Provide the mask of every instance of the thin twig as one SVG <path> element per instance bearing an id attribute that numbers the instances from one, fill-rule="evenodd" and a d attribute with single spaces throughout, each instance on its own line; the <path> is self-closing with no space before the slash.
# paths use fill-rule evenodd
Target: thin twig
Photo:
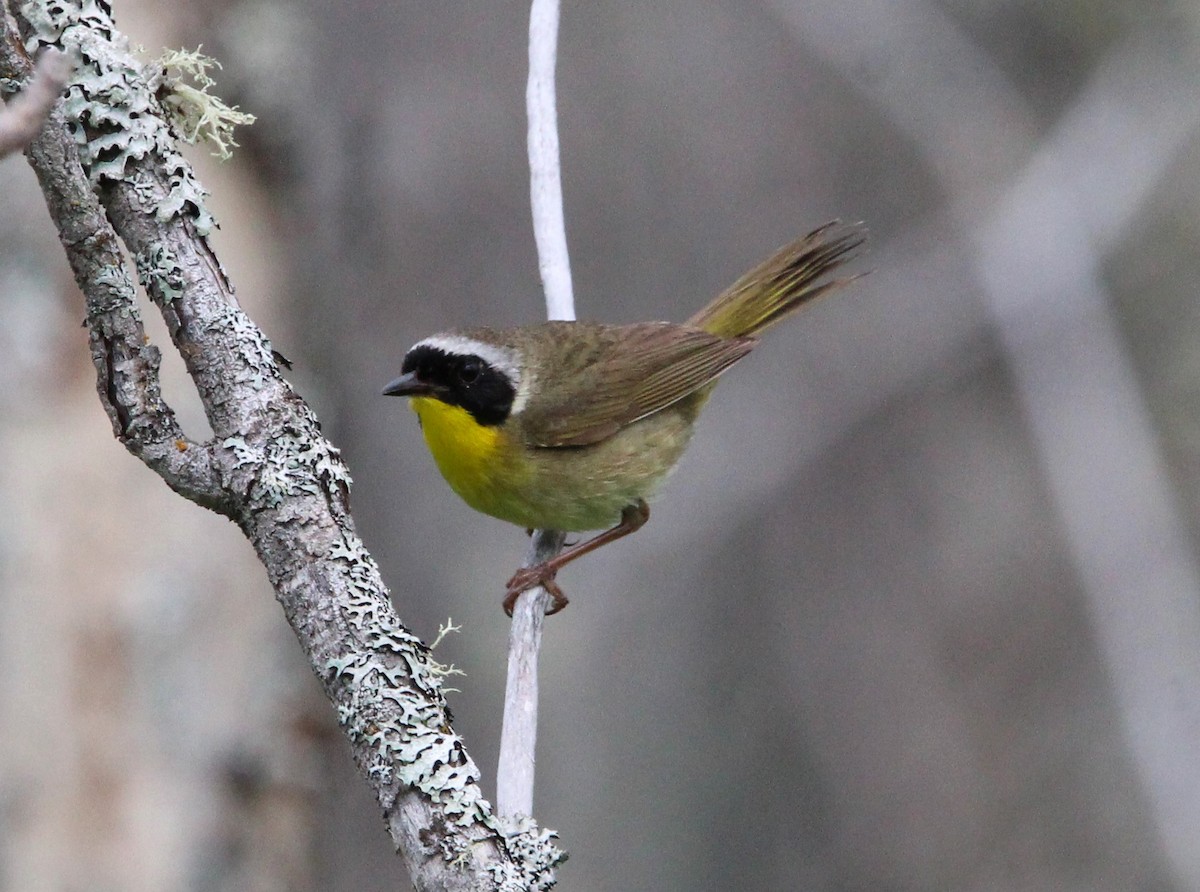
<path id="1" fill-rule="evenodd" d="M 38 60 L 33 77 L 21 92 L 0 109 L 0 158 L 24 149 L 35 138 L 47 119 L 53 106 L 66 84 L 71 68 L 67 55 L 52 49 L 44 52 Z"/>
<path id="2" fill-rule="evenodd" d="M 526 97 L 528 121 L 528 149 L 531 177 L 531 207 L 548 317 L 553 320 L 575 320 L 571 275 L 565 228 L 561 180 L 555 90 L 555 71 L 559 17 L 559 0 L 532 0 L 530 21 L 529 70 Z"/>
<path id="3" fill-rule="evenodd" d="M 563 210 L 555 97 L 555 69 L 559 15 L 559 0 L 533 0 L 531 7 L 529 55 L 530 64 L 526 98 L 529 122 L 528 147 L 531 177 L 531 208 L 548 319 L 573 320 L 575 316 Z M 544 614 L 553 600 L 543 588 L 536 588 L 522 594 L 515 604 L 510 632 L 506 693 L 497 776 L 497 814 L 513 820 L 532 813 L 538 706 L 537 668 Z M 565 536 L 560 531 L 540 530 L 534 532 L 525 567 L 553 557 L 561 549 Z"/>
<path id="4" fill-rule="evenodd" d="M 520 596 L 514 608 L 509 640 L 509 658 L 497 785 L 497 810 L 503 816 L 532 815 L 538 699 L 538 661 L 542 630 L 546 612 L 554 601 L 542 587 Z M 566 535 L 558 531 L 535 531 L 526 561 L 527 567 L 549 559 L 560 551 Z"/>

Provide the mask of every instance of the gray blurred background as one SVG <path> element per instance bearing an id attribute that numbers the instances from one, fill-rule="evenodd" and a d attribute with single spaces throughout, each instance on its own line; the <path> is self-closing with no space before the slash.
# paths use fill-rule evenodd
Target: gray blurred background
<path id="1" fill-rule="evenodd" d="M 1200 890 L 1200 338 L 1196 244 L 1200 222 L 1200 5 L 1184 0 L 787 0 L 630 3 L 567 0 L 557 69 L 566 215 L 579 316 L 605 320 L 682 319 L 776 246 L 830 218 L 864 219 L 872 231 L 867 277 L 778 330 L 719 387 L 688 454 L 643 531 L 563 572 L 572 606 L 547 624 L 536 812 L 572 852 L 560 885 L 569 890 Z M 369 796 L 250 550 L 233 526 L 176 497 L 116 444 L 95 395 L 77 294 L 29 169 L 16 157 L 0 163 L 0 628 L 0 887 L 4 890 L 382 890 L 408 887 Z M 451 704 L 489 790 L 497 751 L 507 628 L 498 601 L 526 543 L 522 532 L 468 510 L 440 480 L 407 408 L 378 394 L 412 341 L 456 324 L 536 322 L 543 313 L 528 206 L 524 134 L 527 4 L 140 0 L 116 3 L 118 22 L 147 53 L 200 43 L 224 62 L 217 92 L 260 117 L 229 165 L 192 151 L 224 227 L 215 239 L 245 307 L 296 366 L 291 376 L 351 465 L 358 527 L 384 569 L 402 618 L 428 641 L 448 616 L 464 626 L 437 653 L 467 671 Z M 176 365 L 167 392 L 196 436 L 204 422 Z"/>

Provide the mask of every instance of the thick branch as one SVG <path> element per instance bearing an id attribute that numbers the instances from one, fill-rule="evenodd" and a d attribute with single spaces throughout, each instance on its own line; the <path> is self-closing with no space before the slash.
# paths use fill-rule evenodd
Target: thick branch
<path id="1" fill-rule="evenodd" d="M 159 350 L 149 343 L 139 315 L 134 286 L 125 269 L 118 240 L 84 174 L 75 147 L 65 128 L 62 108 L 51 111 L 47 125 L 25 150 L 40 184 L 76 280 L 87 301 L 87 320 L 91 352 L 97 373 L 97 391 L 119 441 L 161 475 L 178 493 L 216 510 L 222 510 L 220 494 L 213 472 L 210 452 L 188 441 L 169 406 L 161 398 L 159 383 Z M 31 77 L 34 68 L 16 36 L 6 27 L 0 46 L 0 77 L 16 81 Z"/>
<path id="2" fill-rule="evenodd" d="M 29 45 L 53 45 L 79 55 L 85 62 L 29 156 L 88 304 L 88 319 L 101 396 L 119 438 L 175 489 L 234 518 L 256 548 L 287 616 L 350 741 L 354 757 L 384 811 L 390 832 L 418 889 L 539 889 L 551 886 L 561 854 L 551 843 L 552 834 L 532 828 L 503 831 L 478 787 L 478 771 L 449 723 L 443 692 L 424 645 L 400 624 L 376 565 L 357 536 L 349 510 L 349 477 L 336 449 L 322 437 L 316 417 L 280 374 L 267 339 L 238 306 L 231 286 L 205 237 L 213 223 L 204 206 L 204 192 L 180 155 L 161 105 L 101 2 L 30 2 L 21 6 L 19 19 Z M 157 351 L 146 343 L 133 301 L 133 289 L 118 254 L 116 234 L 124 241 L 196 385 L 216 437 L 203 447 L 186 441 L 171 410 L 158 397 Z M 6 32 L 0 65 L 18 78 L 28 77 L 27 61 Z"/>

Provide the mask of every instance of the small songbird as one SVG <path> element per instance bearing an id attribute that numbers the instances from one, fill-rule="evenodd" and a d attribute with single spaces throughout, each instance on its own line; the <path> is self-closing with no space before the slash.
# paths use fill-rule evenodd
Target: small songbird
<path id="1" fill-rule="evenodd" d="M 864 241 L 864 229 L 834 222 L 790 243 L 737 281 L 685 323 L 651 322 L 620 325 L 561 321 L 504 329 L 475 328 L 436 334 L 414 344 L 403 358 L 402 374 L 383 389 L 385 395 L 409 397 L 434 460 L 452 489 L 474 509 L 528 529 L 575 531 L 608 529 L 540 564 L 518 570 L 509 581 L 503 607 L 510 616 L 518 594 L 540 583 L 555 600 L 548 614 L 562 609 L 568 602 L 554 576 L 564 564 L 640 528 L 650 516 L 647 501 L 678 462 L 718 376 L 756 347 L 760 333 L 802 306 L 855 278 L 827 278 L 827 274 L 843 264 Z"/>

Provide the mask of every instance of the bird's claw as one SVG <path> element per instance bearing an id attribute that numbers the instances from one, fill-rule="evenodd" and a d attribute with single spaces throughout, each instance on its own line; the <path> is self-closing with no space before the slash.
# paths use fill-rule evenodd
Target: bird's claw
<path id="1" fill-rule="evenodd" d="M 555 580 L 557 570 L 543 563 L 529 567 L 524 567 L 517 570 L 507 584 L 507 593 L 503 601 L 503 607 L 506 614 L 511 618 L 517 598 L 525 591 L 540 586 L 551 596 L 553 602 L 544 615 L 550 616 L 560 611 L 570 602 Z"/>

